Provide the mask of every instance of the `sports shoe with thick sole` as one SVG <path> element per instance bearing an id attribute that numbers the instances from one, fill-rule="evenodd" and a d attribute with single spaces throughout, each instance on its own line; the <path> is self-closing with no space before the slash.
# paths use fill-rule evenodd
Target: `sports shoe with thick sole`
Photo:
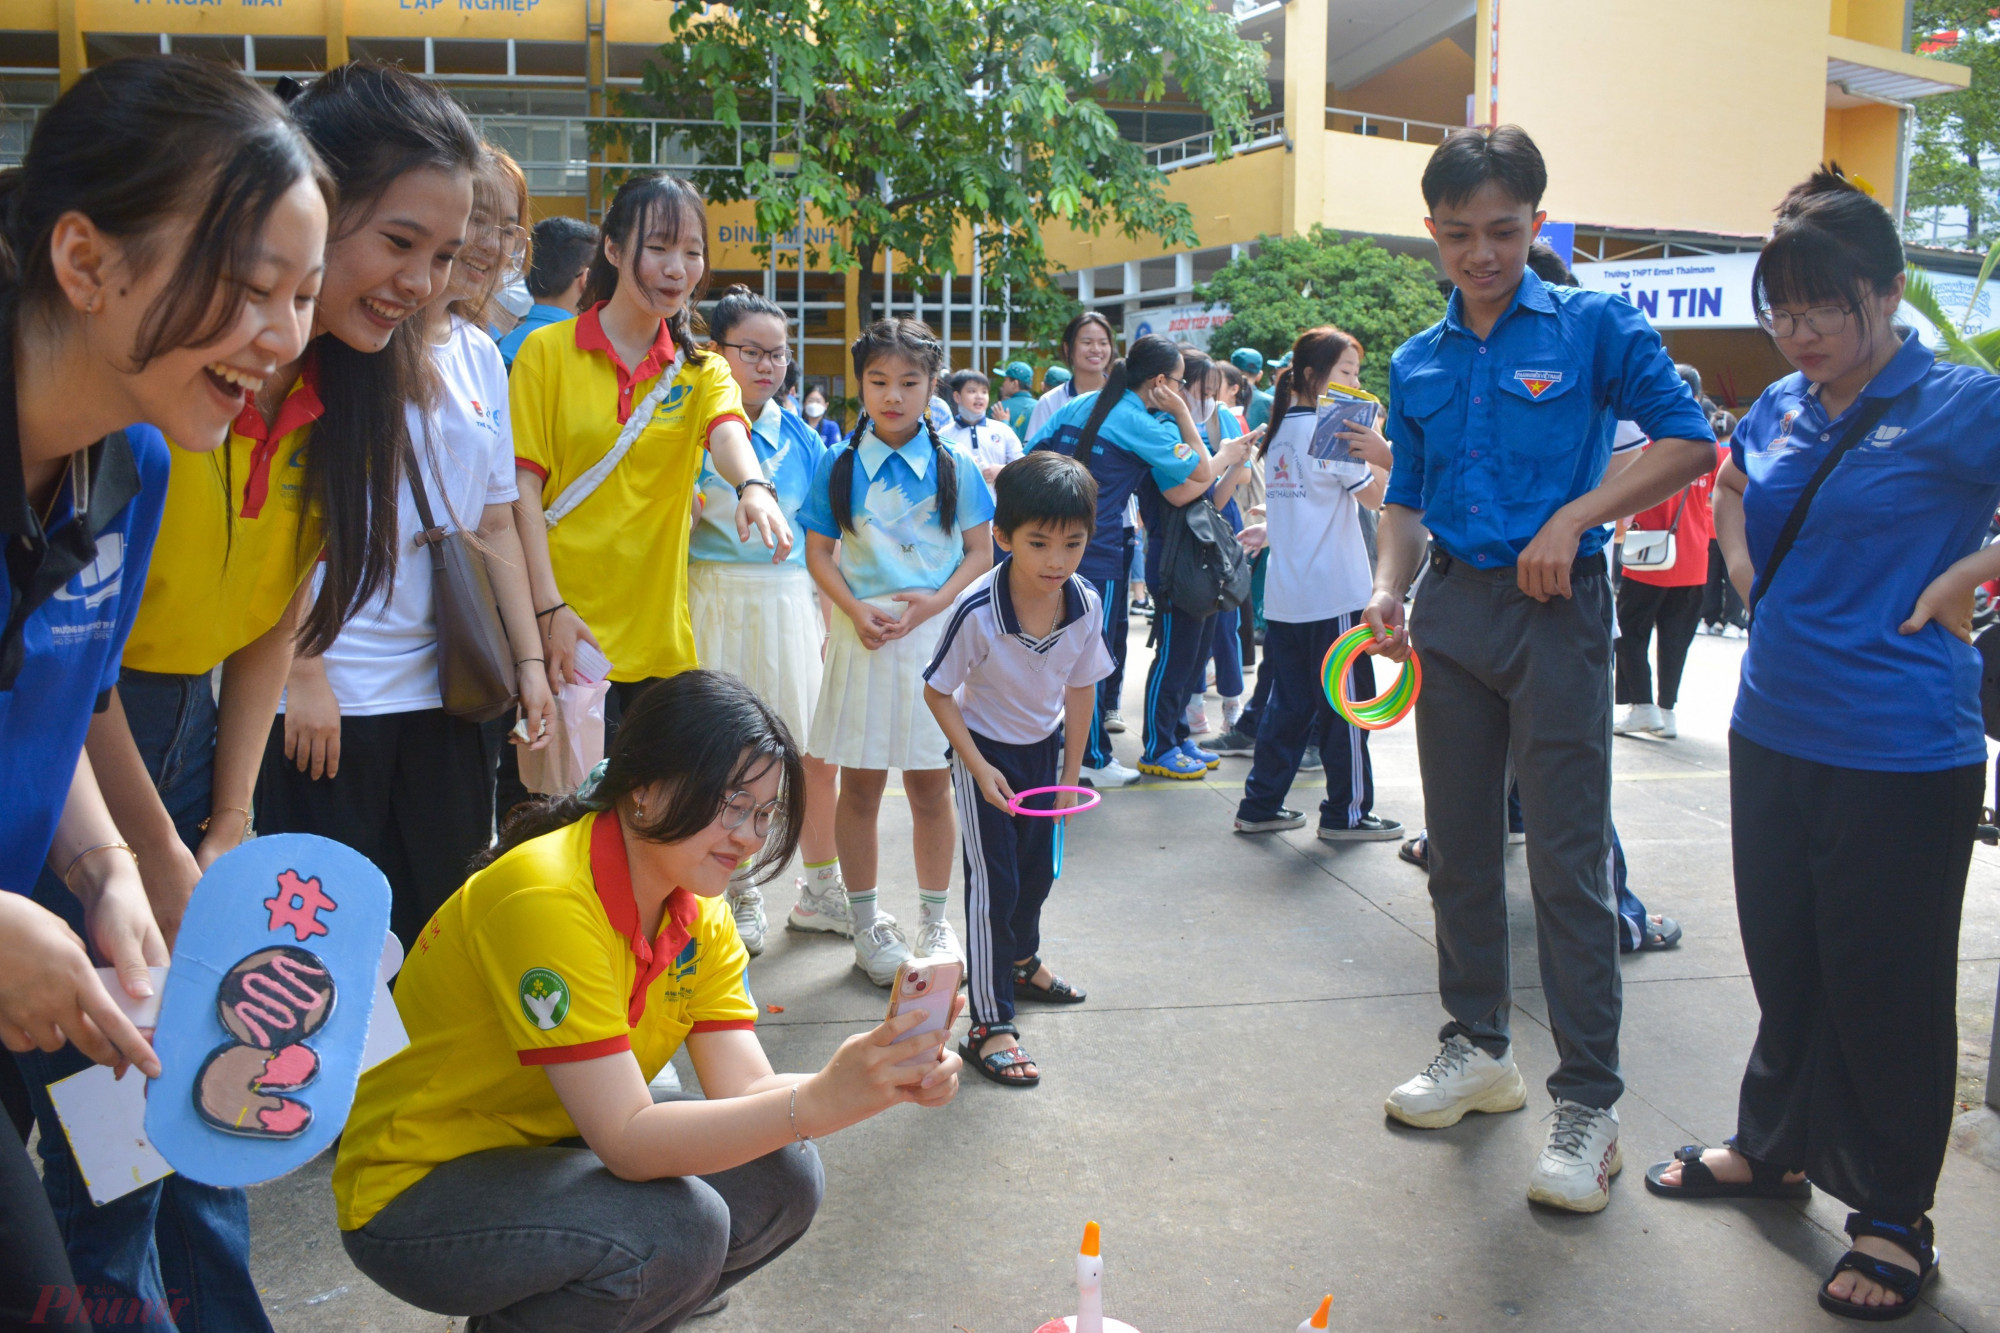
<path id="1" fill-rule="evenodd" d="M 899 964 L 915 956 L 893 916 L 878 911 L 874 921 L 867 927 L 857 931 L 854 938 L 856 956 L 855 965 L 877 986 L 886 988 L 893 984 Z"/>
<path id="2" fill-rule="evenodd" d="M 1254 757 L 1256 746 L 1256 738 L 1236 728 L 1232 727 L 1204 748 L 1217 755 L 1231 757 Z"/>
<path id="3" fill-rule="evenodd" d="M 917 937 L 914 950 L 916 956 L 922 958 L 948 957 L 957 960 L 963 966 L 966 960 L 963 947 L 950 921 L 942 916 L 928 918 L 920 916 Z"/>
<path id="4" fill-rule="evenodd" d="M 1114 759 L 1101 768 L 1081 767 L 1080 772 L 1080 783 L 1099 789 L 1125 787 L 1139 782 L 1143 776 L 1140 770 L 1125 767 Z"/>
<path id="5" fill-rule="evenodd" d="M 747 883 L 732 883 L 726 892 L 727 900 L 740 937 L 749 955 L 756 958 L 765 950 L 768 925 L 762 892 L 757 886 Z"/>
<path id="6" fill-rule="evenodd" d="M 1139 769 L 1140 774 L 1178 780 L 1197 780 L 1205 777 L 1209 770 L 1206 764 L 1177 748 L 1167 751 L 1155 760 L 1140 760 Z"/>
<path id="7" fill-rule="evenodd" d="M 1123 734 L 1126 730 L 1126 725 L 1120 711 L 1115 709 L 1106 711 L 1103 723 L 1106 732 L 1112 734 Z"/>
<path id="8" fill-rule="evenodd" d="M 837 877 L 829 886 L 815 887 L 803 878 L 797 880 L 798 900 L 787 916 L 786 927 L 790 930 L 805 932 L 826 932 L 849 938 L 853 936 L 853 918 L 843 881 Z"/>
<path id="9" fill-rule="evenodd" d="M 1496 1059 L 1461 1036 L 1449 1037 L 1424 1072 L 1394 1089 L 1385 1102 L 1385 1114 L 1414 1128 L 1437 1129 L 1453 1126 L 1470 1112 L 1503 1113 L 1519 1110 L 1526 1104 L 1526 1085 L 1510 1053 Z"/>
<path id="10" fill-rule="evenodd" d="M 1295 829 L 1303 827 L 1307 818 L 1302 812 L 1281 807 L 1277 814 L 1270 818 L 1258 820 L 1247 820 L 1238 815 L 1234 822 L 1235 831 L 1241 833 L 1262 833 Z"/>
<path id="11" fill-rule="evenodd" d="M 1553 1120 L 1547 1145 L 1543 1148 L 1529 1182 L 1529 1202 L 1576 1213 L 1596 1213 L 1608 1206 L 1610 1180 L 1623 1169 L 1616 1108 L 1598 1109 L 1560 1099 L 1547 1119 Z"/>

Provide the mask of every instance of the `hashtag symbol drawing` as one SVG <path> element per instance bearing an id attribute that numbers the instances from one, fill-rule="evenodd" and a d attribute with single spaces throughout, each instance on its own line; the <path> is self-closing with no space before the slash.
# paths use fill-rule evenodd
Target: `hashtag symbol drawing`
<path id="1" fill-rule="evenodd" d="M 294 871 L 288 870 L 278 876 L 279 893 L 263 901 L 270 914 L 267 928 L 273 932 L 289 927 L 298 941 L 303 942 L 312 936 L 329 934 L 328 928 L 319 918 L 320 911 L 337 911 L 337 904 L 323 893 L 319 878 L 303 879 Z"/>

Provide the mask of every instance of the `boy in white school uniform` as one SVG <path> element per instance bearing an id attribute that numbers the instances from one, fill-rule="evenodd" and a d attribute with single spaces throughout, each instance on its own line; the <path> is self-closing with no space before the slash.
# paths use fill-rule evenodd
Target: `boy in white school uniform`
<path id="1" fill-rule="evenodd" d="M 958 595 L 926 675 L 925 699 L 951 745 L 953 782 L 965 865 L 968 979 L 972 1025 L 960 1048 L 970 1068 L 1004 1086 L 1029 1087 L 1039 1083 L 1039 1065 L 1019 1046 L 1015 1000 L 1081 1004 L 1086 996 L 1053 973 L 1038 955 L 1041 911 L 1055 876 L 1055 817 L 1008 813 L 1016 794 L 1053 785 L 1076 786 L 1093 720 L 1097 685 L 1114 667 L 1099 626 L 1102 613 L 1097 591 L 1076 573 L 1095 527 L 1096 481 L 1080 462 L 1054 451 L 1040 451 L 1009 464 L 997 475 L 994 535 L 1007 556 Z M 1064 792 L 1030 802 L 1038 810 L 1069 808 L 1075 797 Z"/>
<path id="2" fill-rule="evenodd" d="M 946 382 L 954 412 L 952 421 L 938 431 L 943 439 L 962 448 L 977 461 L 988 486 L 992 486 L 999 470 L 1024 454 L 1021 437 L 1002 419 L 989 416 L 990 382 L 987 376 L 973 368 L 954 372 Z"/>

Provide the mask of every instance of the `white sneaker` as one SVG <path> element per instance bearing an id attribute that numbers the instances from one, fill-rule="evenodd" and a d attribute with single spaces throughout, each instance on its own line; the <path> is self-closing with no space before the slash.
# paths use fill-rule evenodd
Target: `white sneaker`
<path id="1" fill-rule="evenodd" d="M 965 954 L 961 943 L 947 916 L 940 915 L 934 918 L 920 918 L 915 951 L 916 956 L 926 958 L 951 958 L 965 965 Z"/>
<path id="2" fill-rule="evenodd" d="M 1104 716 L 1104 728 L 1108 734 L 1123 734 L 1126 730 L 1126 724 L 1119 709 L 1107 710 Z"/>
<path id="3" fill-rule="evenodd" d="M 1541 1152 L 1528 1186 L 1529 1201 L 1582 1214 L 1601 1211 L 1609 1202 L 1609 1180 L 1622 1169 L 1616 1108 L 1602 1110 L 1559 1099 L 1549 1117 L 1553 1122 L 1547 1145 Z"/>
<path id="4" fill-rule="evenodd" d="M 1660 723 L 1660 716 L 1655 704 L 1630 704 L 1624 715 L 1614 723 L 1613 734 L 1624 735 L 1656 731 Z"/>
<path id="5" fill-rule="evenodd" d="M 1509 1052 L 1496 1059 L 1461 1035 L 1450 1036 L 1424 1072 L 1393 1090 L 1384 1106 L 1390 1117 L 1417 1128 L 1443 1128 L 1456 1124 L 1467 1112 L 1508 1112 L 1520 1109 L 1526 1102 L 1526 1085 Z"/>
<path id="6" fill-rule="evenodd" d="M 1651 729 L 1654 734 L 1664 739 L 1672 739 L 1677 737 L 1677 725 L 1674 711 L 1669 709 L 1658 709 L 1659 723 Z"/>
<path id="7" fill-rule="evenodd" d="M 893 984 L 900 963 L 914 956 L 901 930 L 892 916 L 878 910 L 875 920 L 866 928 L 855 933 L 854 940 L 857 966 L 875 985 L 886 988 Z"/>
<path id="8" fill-rule="evenodd" d="M 1142 775 L 1138 770 L 1126 767 L 1113 759 L 1101 768 L 1084 767 L 1080 768 L 1081 782 L 1095 788 L 1113 788 L 1129 786 L 1141 780 Z"/>
<path id="9" fill-rule="evenodd" d="M 744 946 L 751 957 L 759 956 L 764 951 L 768 926 L 761 890 L 753 884 L 732 882 L 726 891 L 726 897 Z"/>
<path id="10" fill-rule="evenodd" d="M 853 919 L 843 880 L 837 876 L 831 885 L 816 888 L 805 878 L 797 879 L 798 901 L 787 916 L 787 928 L 792 930 L 829 932 L 845 937 L 854 935 Z"/>

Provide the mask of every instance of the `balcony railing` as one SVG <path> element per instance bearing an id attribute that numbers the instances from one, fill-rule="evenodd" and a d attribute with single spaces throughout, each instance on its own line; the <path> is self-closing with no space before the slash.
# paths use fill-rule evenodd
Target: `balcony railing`
<path id="1" fill-rule="evenodd" d="M 1160 171 L 1169 172 L 1216 160 L 1218 131 L 1212 131 L 1149 147 L 1145 151 L 1147 159 Z M 1233 154 L 1248 153 L 1282 145 L 1285 141 L 1282 111 L 1258 117 L 1250 122 L 1246 135 L 1228 146 Z"/>
<path id="2" fill-rule="evenodd" d="M 1331 107 L 1325 109 L 1329 130 L 1371 137 L 1397 138 L 1404 142 L 1438 144 L 1453 131 L 1463 127 L 1419 120 L 1387 116 L 1374 113 Z"/>
<path id="3" fill-rule="evenodd" d="M 689 143 L 691 130 L 724 128 L 719 121 L 591 116 L 568 117 L 527 114 L 481 114 L 471 117 L 482 135 L 514 156 L 528 178 L 531 193 L 539 195 L 580 195 L 588 192 L 588 172 L 594 170 L 662 169 L 693 175 L 740 172 L 746 164 L 746 138 L 768 145 L 772 127 L 760 122 L 744 122 L 733 132 L 731 150 L 722 157 L 707 157 Z M 622 147 L 623 158 L 612 156 L 614 142 Z"/>

